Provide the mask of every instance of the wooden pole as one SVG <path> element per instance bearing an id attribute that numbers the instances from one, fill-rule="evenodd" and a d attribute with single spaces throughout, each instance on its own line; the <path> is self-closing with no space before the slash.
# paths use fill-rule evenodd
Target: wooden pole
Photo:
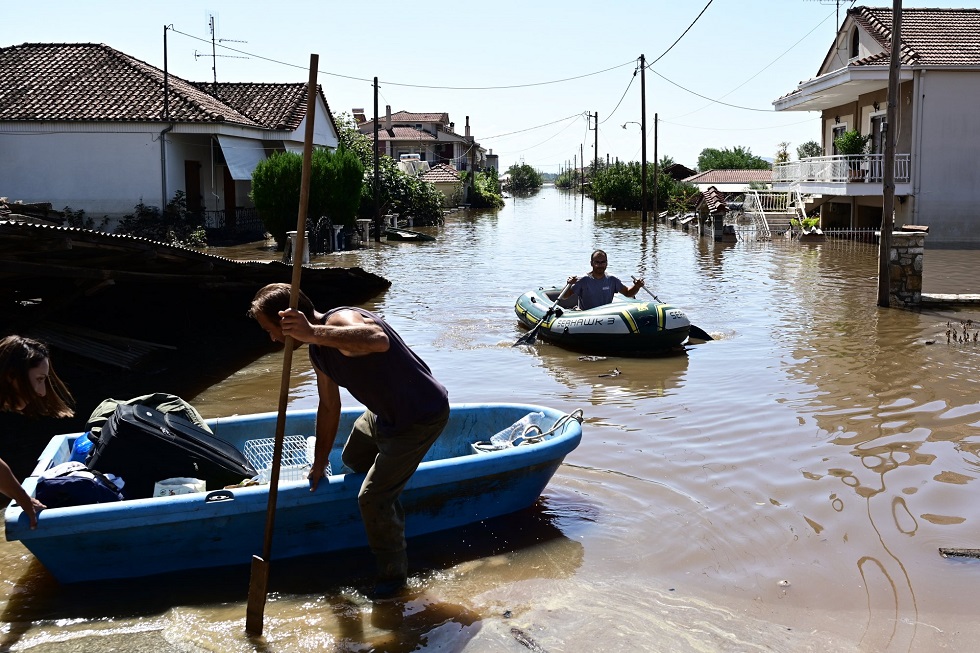
<path id="1" fill-rule="evenodd" d="M 381 236 L 381 230 L 380 225 L 381 217 L 379 194 L 380 194 L 379 183 L 379 123 L 380 119 L 378 113 L 378 78 L 374 77 L 374 166 L 373 173 L 374 185 L 373 192 L 375 211 L 376 237 L 376 242 L 380 242 Z"/>
<path id="2" fill-rule="evenodd" d="M 246 633 L 257 637 L 262 634 L 264 611 L 266 601 L 269 570 L 284 434 L 292 356 L 294 345 L 292 337 L 286 336 L 284 344 L 284 351 L 277 419 L 267 507 L 263 553 L 262 557 L 253 555 L 246 618 Z M 318 55 L 311 53 L 306 118 L 306 124 L 296 242 L 294 251 L 289 306 L 293 309 L 297 308 L 299 295 L 303 256 L 305 249 L 306 224 L 309 196 L 314 123 L 316 108 Z"/>
<path id="3" fill-rule="evenodd" d="M 659 212 L 658 207 L 659 185 L 659 173 L 658 150 L 658 113 L 655 113 L 654 120 L 654 169 L 653 182 L 654 186 L 653 191 L 653 201 L 652 201 L 654 220 L 658 220 Z"/>
<path id="4" fill-rule="evenodd" d="M 642 196 L 641 201 L 641 222 L 645 224 L 648 220 L 647 207 L 647 167 L 646 144 L 646 112 L 645 89 L 645 55 L 641 53 L 640 58 L 641 82 L 641 192 Z"/>
<path id="5" fill-rule="evenodd" d="M 902 4 L 901 0 L 893 0 L 893 16 L 886 121 L 885 144 L 883 156 L 883 209 L 879 245 L 878 287 L 877 306 L 882 307 L 889 307 L 890 283 L 888 266 L 890 257 L 891 237 L 894 226 L 894 197 L 895 191 L 894 166 L 897 131 L 898 88 L 900 81 L 901 57 L 901 36 Z"/>

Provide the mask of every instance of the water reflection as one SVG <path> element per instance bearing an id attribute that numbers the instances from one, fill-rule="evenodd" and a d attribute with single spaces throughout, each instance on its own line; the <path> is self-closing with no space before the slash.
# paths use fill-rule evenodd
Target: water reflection
<path id="1" fill-rule="evenodd" d="M 686 351 L 664 356 L 640 358 L 632 357 L 599 356 L 581 355 L 544 342 L 534 346 L 535 354 L 546 371 L 556 380 L 566 386 L 578 396 L 588 393 L 588 397 L 593 406 L 613 403 L 628 404 L 647 398 L 661 397 L 683 385 L 689 362 Z"/>

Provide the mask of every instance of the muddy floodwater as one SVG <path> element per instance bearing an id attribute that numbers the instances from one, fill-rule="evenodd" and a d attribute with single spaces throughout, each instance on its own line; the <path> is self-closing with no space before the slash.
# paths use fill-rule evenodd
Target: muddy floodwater
<path id="1" fill-rule="evenodd" d="M 384 315 L 431 367 L 456 402 L 520 401 L 585 412 L 584 436 L 531 511 L 409 542 L 413 592 L 407 601 L 373 605 L 362 595 L 373 568 L 362 551 L 273 564 L 264 638 L 251 641 L 243 632 L 248 576 L 247 567 L 128 582 L 60 588 L 18 543 L 1 543 L 0 650 L 67 651 L 584 651 L 977 651 L 980 638 L 980 559 L 940 557 L 939 547 L 980 548 L 980 386 L 980 347 L 966 321 L 980 319 L 979 309 L 925 309 L 919 312 L 876 308 L 877 248 L 839 241 L 805 246 L 794 241 L 715 243 L 662 224 L 642 225 L 637 213 L 599 211 L 578 196 L 547 188 L 530 197 L 510 199 L 499 212 L 460 211 L 447 216 L 445 226 L 424 229 L 438 238 L 428 243 L 390 243 L 314 258 L 315 265 L 358 266 L 392 280 L 391 289 L 364 306 Z M 566 276 L 585 273 L 594 247 L 608 252 L 610 273 L 629 283 L 631 275 L 643 276 L 654 295 L 679 308 L 716 339 L 668 357 L 587 359 L 555 346 L 511 347 L 521 334 L 513 309 L 516 298 L 531 287 L 562 285 Z M 205 417 L 276 410 L 282 357 L 277 351 L 256 360 L 191 400 Z M 936 293 L 979 293 L 976 253 L 931 249 L 926 238 L 925 291 Z M 316 385 L 304 348 L 294 357 L 290 407 L 315 407 Z M 262 243 L 213 251 L 236 258 L 276 258 Z M 163 540 L 147 556 L 168 555 Z"/>

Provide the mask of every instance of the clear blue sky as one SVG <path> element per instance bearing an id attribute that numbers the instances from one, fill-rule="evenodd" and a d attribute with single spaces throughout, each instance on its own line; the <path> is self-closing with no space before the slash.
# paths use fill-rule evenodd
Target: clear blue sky
<path id="1" fill-rule="evenodd" d="M 595 138 L 585 114 L 599 112 L 599 155 L 626 160 L 640 160 L 640 122 L 642 84 L 635 65 L 641 53 L 652 66 L 646 73 L 647 155 L 654 158 L 654 113 L 659 116 L 657 151 L 693 168 L 702 149 L 742 146 L 763 157 L 772 158 L 780 141 L 789 141 L 792 158 L 799 143 L 820 138 L 818 113 L 772 111 L 772 102 L 815 74 L 835 35 L 837 8 L 833 0 L 613 0 L 602 3 L 573 0 L 514 0 L 414 3 L 381 0 L 365 3 L 328 1 L 176 0 L 161 3 L 61 0 L 17 3 L 5 0 L 0 44 L 85 42 L 104 43 L 162 69 L 164 25 L 174 26 L 168 34 L 169 72 L 194 82 L 213 79 L 209 16 L 215 16 L 218 57 L 215 61 L 218 82 L 307 82 L 311 53 L 319 55 L 319 80 L 335 114 L 360 106 L 373 115 L 372 77 L 380 78 L 379 111 L 447 112 L 461 134 L 467 115 L 476 140 L 499 155 L 502 167 L 525 162 L 544 172 L 555 172 L 581 152 L 591 161 Z M 980 7 L 980 0 L 940 3 L 933 0 L 904 0 L 903 7 L 942 6 Z M 887 1 L 861 4 L 892 7 Z M 840 17 L 851 2 L 841 2 Z"/>

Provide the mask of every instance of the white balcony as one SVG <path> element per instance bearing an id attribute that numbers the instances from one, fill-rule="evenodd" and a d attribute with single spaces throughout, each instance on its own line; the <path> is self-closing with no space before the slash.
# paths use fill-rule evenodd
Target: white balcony
<path id="1" fill-rule="evenodd" d="M 880 195 L 883 178 L 883 154 L 865 154 L 861 155 L 838 155 L 806 158 L 798 161 L 776 164 L 773 169 L 773 190 L 786 190 L 795 185 L 805 192 L 841 195 Z M 910 154 L 895 154 L 895 194 L 904 195 L 911 193 L 910 174 Z"/>

